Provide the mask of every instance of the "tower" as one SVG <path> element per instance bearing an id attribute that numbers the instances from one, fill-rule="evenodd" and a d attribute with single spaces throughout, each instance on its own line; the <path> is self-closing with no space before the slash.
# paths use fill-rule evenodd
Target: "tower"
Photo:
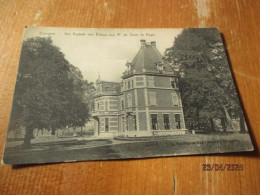
<path id="1" fill-rule="evenodd" d="M 167 135 L 184 134 L 186 129 L 184 119 L 181 99 L 178 88 L 178 80 L 169 64 L 163 61 L 162 56 L 156 47 L 156 42 L 151 42 L 149 43 L 144 40 L 141 40 L 141 47 L 132 61 L 126 63 L 127 69 L 123 74 L 122 78 L 120 102 L 121 108 L 120 116 L 121 126 L 119 135 L 128 137 L 137 136 Z"/>
<path id="2" fill-rule="evenodd" d="M 120 94 L 120 84 L 121 83 L 104 81 L 99 78 L 96 82 L 96 92 L 94 96 L 94 110 L 92 110 L 92 116 L 95 120 L 94 124 L 95 128 L 94 133 L 96 136 L 109 137 L 113 137 L 118 133 L 119 129 L 118 122 L 119 124 L 118 117 L 119 113 L 118 104 L 118 98 Z"/>

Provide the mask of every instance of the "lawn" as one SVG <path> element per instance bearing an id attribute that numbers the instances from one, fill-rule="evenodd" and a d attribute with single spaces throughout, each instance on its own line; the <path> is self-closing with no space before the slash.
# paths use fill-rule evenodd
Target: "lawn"
<path id="1" fill-rule="evenodd" d="M 24 150 L 17 146 L 7 148 L 4 157 L 4 162 L 7 164 L 24 164 L 33 163 L 56 162 L 70 161 L 99 160 L 111 159 L 132 158 L 138 158 L 162 156 L 189 155 L 192 154 L 221 153 L 228 152 L 251 151 L 252 147 L 249 136 L 248 134 L 243 134 L 235 133 L 237 134 L 213 135 L 183 135 L 163 137 L 153 137 L 149 139 L 125 140 L 102 139 L 90 140 L 68 140 L 56 142 L 40 143 L 32 144 L 31 149 Z"/>

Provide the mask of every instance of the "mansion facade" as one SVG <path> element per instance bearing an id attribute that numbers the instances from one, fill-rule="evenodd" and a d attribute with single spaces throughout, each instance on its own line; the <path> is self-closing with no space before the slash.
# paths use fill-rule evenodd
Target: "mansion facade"
<path id="1" fill-rule="evenodd" d="M 95 105 L 91 115 L 94 119 L 95 136 L 112 137 L 118 136 L 131 137 L 161 135 L 168 135 L 185 134 L 186 130 L 181 99 L 178 87 L 178 80 L 169 64 L 163 61 L 162 56 L 156 47 L 156 42 L 147 43 L 145 40 L 141 40 L 141 47 L 140 49 L 132 61 L 126 64 L 127 69 L 123 74 L 121 83 L 112 82 L 97 80 L 96 85 L 96 92 L 94 98 Z"/>

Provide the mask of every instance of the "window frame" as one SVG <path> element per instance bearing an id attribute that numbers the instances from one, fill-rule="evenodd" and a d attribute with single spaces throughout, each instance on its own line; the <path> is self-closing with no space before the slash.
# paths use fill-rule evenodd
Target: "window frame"
<path id="1" fill-rule="evenodd" d="M 127 104 L 128 108 L 134 107 L 133 106 L 132 94 L 128 93 L 130 94 L 127 94 Z M 131 101 L 129 101 L 129 100 L 130 100 Z M 130 102 L 130 105 L 129 103 Z"/>
<path id="2" fill-rule="evenodd" d="M 105 119 L 105 132 L 109 132 L 109 118 L 107 116 Z"/>
<path id="3" fill-rule="evenodd" d="M 175 113 L 174 116 L 175 123 L 176 129 L 181 129 L 181 114 L 179 113 Z M 177 122 L 177 117 L 175 116 L 179 116 L 179 120 Z"/>
<path id="4" fill-rule="evenodd" d="M 158 130 L 158 113 L 152 113 L 150 114 L 151 122 L 152 130 Z M 154 124 L 154 120 L 152 119 L 156 119 L 155 123 Z M 152 117 L 155 115 L 156 115 L 156 117 Z"/>
<path id="5" fill-rule="evenodd" d="M 149 104 L 151 106 L 157 106 L 157 101 L 156 92 L 148 92 Z M 151 101 L 152 99 L 153 101 L 154 102 Z M 153 98 L 151 97 L 154 96 Z"/>
<path id="6" fill-rule="evenodd" d="M 150 87 L 155 87 L 154 82 L 154 76 L 147 76 L 147 86 Z"/>
<path id="7" fill-rule="evenodd" d="M 163 113 L 164 129 L 166 130 L 170 130 L 171 128 L 170 118 L 170 114 L 168 113 Z M 168 116 L 168 120 L 167 129 L 166 127 L 165 118 L 166 120 L 165 116 L 167 115 Z"/>
<path id="8" fill-rule="evenodd" d="M 180 106 L 180 103 L 178 94 L 174 93 L 171 93 L 172 97 L 172 102 L 173 106 Z M 176 100 L 176 101 L 175 102 L 175 100 Z M 175 104 L 176 103 L 178 104 Z"/>

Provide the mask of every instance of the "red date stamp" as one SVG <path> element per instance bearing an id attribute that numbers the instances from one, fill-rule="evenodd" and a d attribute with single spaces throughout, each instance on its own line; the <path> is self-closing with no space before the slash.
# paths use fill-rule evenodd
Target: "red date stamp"
<path id="1" fill-rule="evenodd" d="M 205 171 L 243 171 L 244 167 L 244 165 L 242 164 L 203 164 L 202 166 L 202 170 Z"/>

